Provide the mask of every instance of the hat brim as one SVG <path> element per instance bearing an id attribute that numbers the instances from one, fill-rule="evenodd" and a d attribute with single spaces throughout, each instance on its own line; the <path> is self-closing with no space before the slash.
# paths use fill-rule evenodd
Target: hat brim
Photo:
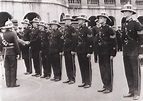
<path id="1" fill-rule="evenodd" d="M 31 23 L 21 22 L 21 24 L 29 24 Z"/>
<path id="2" fill-rule="evenodd" d="M 133 14 L 136 14 L 136 11 L 135 10 L 123 9 L 121 11 L 122 13 L 126 11 L 133 12 Z"/>
<path id="3" fill-rule="evenodd" d="M 90 21 L 86 19 L 81 17 L 77 17 L 76 20 L 85 20 L 86 22 L 90 22 Z"/>
<path id="4" fill-rule="evenodd" d="M 5 26 L 3 27 L 0 28 L 6 29 L 13 28 L 15 26 Z"/>
<path id="5" fill-rule="evenodd" d="M 50 23 L 47 25 L 58 25 L 56 26 L 61 27 L 61 25 L 60 24 Z"/>
<path id="6" fill-rule="evenodd" d="M 71 18 L 67 18 L 63 19 L 63 21 L 68 20 L 74 20 Z"/>
<path id="7" fill-rule="evenodd" d="M 37 25 L 40 26 L 47 27 L 45 25 L 39 24 Z"/>
<path id="8" fill-rule="evenodd" d="M 97 19 L 99 19 L 99 17 L 103 17 L 107 19 L 107 20 L 111 22 L 111 19 L 108 17 L 103 15 L 99 15 L 98 14 Z"/>
<path id="9" fill-rule="evenodd" d="M 31 21 L 31 23 L 40 23 L 36 21 L 35 21 Z"/>

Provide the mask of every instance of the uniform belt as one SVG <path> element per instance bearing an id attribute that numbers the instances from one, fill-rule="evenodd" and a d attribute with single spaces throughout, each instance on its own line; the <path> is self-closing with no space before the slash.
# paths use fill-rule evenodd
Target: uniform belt
<path id="1" fill-rule="evenodd" d="M 7 47 L 2 47 L 5 49 L 14 48 L 14 46 L 9 46 Z"/>
<path id="2" fill-rule="evenodd" d="M 10 43 L 7 45 L 12 46 L 14 45 L 14 43 Z"/>

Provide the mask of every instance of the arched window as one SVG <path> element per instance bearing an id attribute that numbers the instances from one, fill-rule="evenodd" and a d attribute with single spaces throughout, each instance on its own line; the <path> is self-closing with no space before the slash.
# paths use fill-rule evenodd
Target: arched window
<path id="1" fill-rule="evenodd" d="M 120 3 L 123 5 L 127 4 L 128 1 L 129 3 L 129 0 L 120 0 Z"/>

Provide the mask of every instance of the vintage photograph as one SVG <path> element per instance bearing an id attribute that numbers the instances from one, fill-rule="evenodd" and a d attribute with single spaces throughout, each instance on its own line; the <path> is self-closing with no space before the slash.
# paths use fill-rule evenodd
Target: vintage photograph
<path id="1" fill-rule="evenodd" d="M 143 101 L 143 84 L 142 80 L 143 66 L 143 0 L 0 0 L 0 101 Z"/>

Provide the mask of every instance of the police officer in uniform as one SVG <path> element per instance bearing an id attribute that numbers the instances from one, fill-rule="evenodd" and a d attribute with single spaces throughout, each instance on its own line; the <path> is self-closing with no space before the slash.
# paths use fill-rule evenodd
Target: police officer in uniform
<path id="1" fill-rule="evenodd" d="M 23 74 L 27 75 L 32 73 L 32 72 L 31 57 L 30 59 L 31 56 L 30 49 L 29 45 L 21 45 L 22 57 L 24 60 L 24 61 L 26 68 L 26 72 Z M 30 41 L 30 37 L 31 29 L 29 28 L 30 24 L 29 20 L 28 19 L 24 19 L 21 23 L 23 24 L 23 30 L 24 28 L 23 33 L 25 35 L 21 36 L 21 39 L 25 41 Z"/>
<path id="2" fill-rule="evenodd" d="M 38 48 L 42 45 L 40 45 L 40 41 L 38 37 L 39 33 L 38 35 L 39 31 L 38 27 L 39 19 L 38 18 L 34 18 L 31 23 L 32 23 L 32 27 L 30 35 L 30 44 L 32 52 L 33 63 L 34 63 L 35 74 L 34 74 L 31 76 L 40 77 L 41 73 L 40 64 L 40 60 L 41 62 L 39 55 L 40 57 L 39 53 L 40 55 L 40 48 Z"/>
<path id="3" fill-rule="evenodd" d="M 39 25 L 39 29 L 40 31 L 39 35 L 41 46 L 41 54 L 42 58 L 43 70 L 43 76 L 40 77 L 43 78 L 50 79 L 51 75 L 51 67 L 49 61 L 50 60 L 49 55 L 49 34 L 50 33 L 46 32 L 45 28 L 46 30 L 46 25 L 44 21 L 40 21 L 38 25 Z"/>
<path id="4" fill-rule="evenodd" d="M 60 55 L 62 55 L 63 47 L 63 41 L 61 37 L 62 37 L 62 33 L 59 31 L 59 27 L 61 27 L 58 22 L 57 20 L 53 20 L 49 25 L 50 25 L 52 30 L 51 30 L 49 38 L 49 56 L 50 60 L 49 61 L 52 67 L 54 75 L 54 76 L 53 80 L 52 78 L 51 81 L 55 81 L 56 82 L 61 80 L 61 75 L 62 69 L 61 71 L 62 67 L 61 68 L 62 61 Z"/>
<path id="5" fill-rule="evenodd" d="M 128 3 L 129 4 L 124 5 L 123 9 L 120 11 L 125 14 L 124 15 L 126 19 L 126 20 L 122 27 L 123 33 L 123 58 L 125 70 L 126 77 L 129 89 L 129 93 L 126 95 L 124 95 L 125 99 L 127 97 L 133 97 L 133 100 L 138 100 L 140 96 L 141 84 L 141 76 L 140 72 L 141 73 L 139 64 L 138 59 L 140 47 L 139 37 L 139 33 L 141 30 L 141 25 L 138 21 L 134 20 L 133 21 L 132 15 L 136 14 L 136 11 L 134 10 L 132 5 Z"/>
<path id="6" fill-rule="evenodd" d="M 17 85 L 16 82 L 17 66 L 17 59 L 21 58 L 20 57 L 20 49 L 18 44 L 18 40 L 16 34 L 12 31 L 14 26 L 12 22 L 9 19 L 5 24 L 5 26 L 3 28 L 7 30 L 2 34 L 1 35 L 1 41 L 3 45 L 3 49 L 4 61 L 5 72 L 6 82 L 6 86 L 9 87 L 18 87 L 21 85 Z"/>
<path id="7" fill-rule="evenodd" d="M 101 78 L 103 83 L 103 87 L 100 91 L 99 89 L 98 92 L 103 92 L 105 94 L 112 92 L 112 88 L 113 76 L 113 66 L 112 68 L 113 62 L 112 64 L 113 60 L 113 56 L 114 58 L 116 54 L 116 42 L 115 37 L 116 39 L 115 32 L 106 22 L 108 21 L 106 20 L 111 21 L 111 20 L 105 12 L 97 16 L 97 17 L 99 21 L 98 22 L 102 25 L 99 28 L 99 30 L 96 30 L 96 32 L 92 34 L 95 34 L 96 38 L 96 42 L 94 42 L 96 46 L 95 48 L 97 49 L 96 51 L 99 58 L 99 65 L 101 76 Z"/>
<path id="8" fill-rule="evenodd" d="M 75 83 L 75 74 L 76 70 L 75 63 L 75 51 L 76 39 L 75 41 L 76 35 L 76 29 L 71 25 L 71 21 L 72 19 L 70 15 L 68 14 L 66 14 L 64 19 L 62 20 L 65 21 L 65 24 L 63 38 L 64 41 L 63 48 L 65 60 L 66 69 L 68 80 L 62 83 L 66 83 L 73 84 Z"/>
<path id="9" fill-rule="evenodd" d="M 93 43 L 91 30 L 86 26 L 86 22 L 88 21 L 86 16 L 84 15 L 86 14 L 80 14 L 77 18 L 79 26 L 77 34 L 77 49 L 76 47 L 77 55 L 78 59 L 81 73 L 82 80 L 82 84 L 80 85 L 78 85 L 78 87 L 82 87 L 87 88 L 91 87 L 92 79 L 91 60 L 90 62 L 91 55 L 93 51 L 93 46 L 92 42 Z"/>

